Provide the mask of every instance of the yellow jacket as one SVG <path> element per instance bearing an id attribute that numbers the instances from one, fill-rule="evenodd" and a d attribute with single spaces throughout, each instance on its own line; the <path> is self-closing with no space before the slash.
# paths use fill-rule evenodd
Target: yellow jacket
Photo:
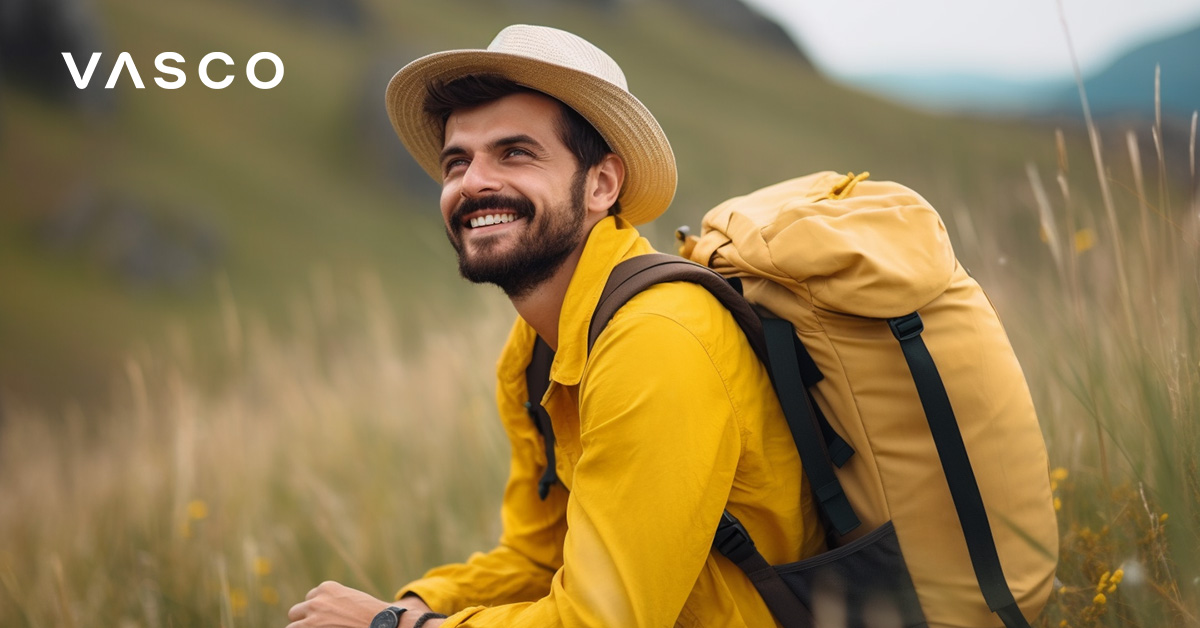
<path id="1" fill-rule="evenodd" d="M 436 611 L 453 614 L 443 627 L 512 627 L 773 626 L 775 622 L 752 584 L 736 566 L 710 548 L 721 510 L 726 508 L 743 522 L 766 559 L 773 564 L 795 561 L 822 551 L 825 542 L 792 439 L 765 371 L 729 313 L 702 287 L 685 283 L 660 284 L 631 299 L 613 318 L 587 355 L 587 329 L 610 269 L 626 258 L 654 251 L 624 219 L 609 217 L 594 226 L 567 291 L 559 321 L 559 347 L 552 366 L 550 386 L 543 400 L 556 436 L 556 469 L 560 482 L 543 502 L 536 489 L 546 462 L 543 441 L 523 405 L 527 393 L 524 378 L 536 332 L 518 318 L 498 363 L 498 410 L 512 447 L 511 466 L 501 514 L 503 533 L 495 550 L 472 555 L 466 563 L 437 567 L 396 594 L 416 593 Z"/>

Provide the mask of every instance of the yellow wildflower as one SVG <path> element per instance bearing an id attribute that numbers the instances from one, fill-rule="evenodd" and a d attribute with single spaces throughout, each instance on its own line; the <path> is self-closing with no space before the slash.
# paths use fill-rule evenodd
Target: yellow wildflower
<path id="1" fill-rule="evenodd" d="M 1109 584 L 1105 592 L 1110 594 L 1114 592 L 1123 578 L 1124 571 L 1118 568 L 1112 575 L 1109 580 Z"/>
<path id="2" fill-rule="evenodd" d="M 1096 236 L 1095 231 L 1089 228 L 1085 228 L 1074 233 L 1074 249 L 1077 254 L 1082 253 L 1094 247 Z"/>
<path id="3" fill-rule="evenodd" d="M 253 562 L 253 571 L 256 576 L 263 577 L 269 575 L 271 572 L 271 564 L 268 558 L 262 557 L 256 557 Z"/>
<path id="4" fill-rule="evenodd" d="M 1102 592 L 1108 584 L 1111 573 L 1110 571 L 1106 571 L 1101 576 L 1096 587 L 1097 592 Z"/>
<path id="5" fill-rule="evenodd" d="M 1093 600 L 1094 605 L 1099 606 L 1106 604 L 1106 596 L 1102 593 L 1098 593 Z"/>
<path id="6" fill-rule="evenodd" d="M 200 520 L 205 519 L 208 515 L 208 509 L 207 504 L 202 500 L 196 499 L 189 502 L 187 506 L 187 514 L 190 519 L 195 520 Z"/>
<path id="7" fill-rule="evenodd" d="M 1067 469 L 1063 467 L 1057 467 L 1050 472 L 1050 478 L 1055 481 L 1060 482 L 1064 480 L 1068 477 L 1069 473 Z"/>
<path id="8" fill-rule="evenodd" d="M 1053 507 L 1055 511 L 1060 511 L 1062 506 L 1061 498 L 1054 497 L 1053 502 Z"/>
<path id="9" fill-rule="evenodd" d="M 1064 620 L 1061 620 L 1059 624 L 1059 628 L 1068 628 L 1069 624 L 1067 620 L 1063 619 Z"/>
<path id="10" fill-rule="evenodd" d="M 279 596 L 277 591 L 271 586 L 263 586 L 260 590 L 260 597 L 263 602 L 268 605 L 273 606 L 279 604 Z"/>
<path id="11" fill-rule="evenodd" d="M 229 599 L 230 607 L 234 615 L 240 616 L 244 615 L 248 604 L 248 599 L 244 591 L 239 588 L 234 588 L 229 591 Z"/>
<path id="12" fill-rule="evenodd" d="M 1162 513 L 1159 518 L 1159 523 L 1162 524 L 1166 522 L 1168 518 L 1168 513 Z"/>

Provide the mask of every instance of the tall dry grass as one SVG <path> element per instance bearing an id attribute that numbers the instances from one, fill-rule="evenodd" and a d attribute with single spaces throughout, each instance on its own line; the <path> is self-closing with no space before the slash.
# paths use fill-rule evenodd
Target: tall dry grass
<path id="1" fill-rule="evenodd" d="M 187 358 L 129 359 L 119 376 L 123 388 L 111 408 L 69 408 L 60 417 L 29 408 L 8 408 L 0 432 L 0 626 L 282 626 L 287 608 L 323 579 L 335 578 L 384 598 L 425 568 L 492 545 L 498 537 L 498 506 L 507 469 L 508 445 L 494 416 L 492 363 L 512 321 L 506 303 L 485 304 L 463 325 L 439 326 L 417 347 L 400 346 L 398 324 L 377 281 L 368 277 L 345 288 L 318 272 L 311 297 L 296 305 L 294 330 L 285 339 L 243 316 L 228 297 L 224 302 L 226 382 L 214 389 L 204 384 Z"/>
<path id="2" fill-rule="evenodd" d="M 1200 340 L 1200 214 L 1195 167 L 1196 114 L 1188 144 L 1189 179 L 1184 187 L 1169 182 L 1161 113 L 1150 128 L 1126 131 L 1124 159 L 1107 159 L 1100 128 L 1093 122 L 1081 87 L 1092 162 L 1071 165 L 1059 131 L 1059 161 L 1051 186 L 1032 164 L 1028 170 L 1043 240 L 1052 262 L 1043 273 L 1009 275 L 1004 290 L 1009 309 L 1031 348 L 1031 355 L 1022 356 L 1049 442 L 1061 531 L 1059 585 L 1040 623 L 1045 626 L 1200 626 Z M 1139 134 L 1151 136 L 1156 153 L 1148 160 L 1141 154 Z M 1126 163 L 1128 170 L 1117 171 L 1108 162 Z"/>

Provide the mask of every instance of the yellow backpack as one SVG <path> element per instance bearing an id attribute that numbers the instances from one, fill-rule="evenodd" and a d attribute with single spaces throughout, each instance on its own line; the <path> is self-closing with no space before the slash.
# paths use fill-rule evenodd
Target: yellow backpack
<path id="1" fill-rule="evenodd" d="M 922 197 L 900 184 L 823 172 L 783 182 L 725 202 L 705 214 L 699 238 L 681 232 L 683 257 L 647 254 L 620 263 L 611 274 L 591 322 L 589 348 L 621 304 L 656 282 L 691 281 L 703 285 L 731 311 L 770 373 L 815 497 L 830 531 L 830 551 L 789 565 L 768 566 L 741 523 L 726 511 L 717 528 L 713 547 L 744 570 L 784 627 L 863 626 L 881 612 L 894 618 L 886 625 L 1027 628 L 1051 592 L 1057 560 L 1057 526 L 1049 483 L 1046 450 L 1026 381 L 997 315 L 980 286 L 958 265 L 940 216 Z M 531 401 L 542 398 L 534 383 L 545 380 L 549 349 L 539 343 L 527 373 Z M 552 454 L 553 438 L 535 400 L 529 412 L 546 435 L 547 452 Z M 555 482 L 551 465 L 542 484 Z"/>

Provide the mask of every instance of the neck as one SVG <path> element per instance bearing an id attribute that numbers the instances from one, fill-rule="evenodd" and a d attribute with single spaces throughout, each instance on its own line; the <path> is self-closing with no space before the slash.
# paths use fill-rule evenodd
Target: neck
<path id="1" fill-rule="evenodd" d="M 582 242 L 552 276 L 527 294 L 510 299 L 519 314 L 553 350 L 558 351 L 558 324 L 565 295 L 580 259 L 583 248 Z"/>

